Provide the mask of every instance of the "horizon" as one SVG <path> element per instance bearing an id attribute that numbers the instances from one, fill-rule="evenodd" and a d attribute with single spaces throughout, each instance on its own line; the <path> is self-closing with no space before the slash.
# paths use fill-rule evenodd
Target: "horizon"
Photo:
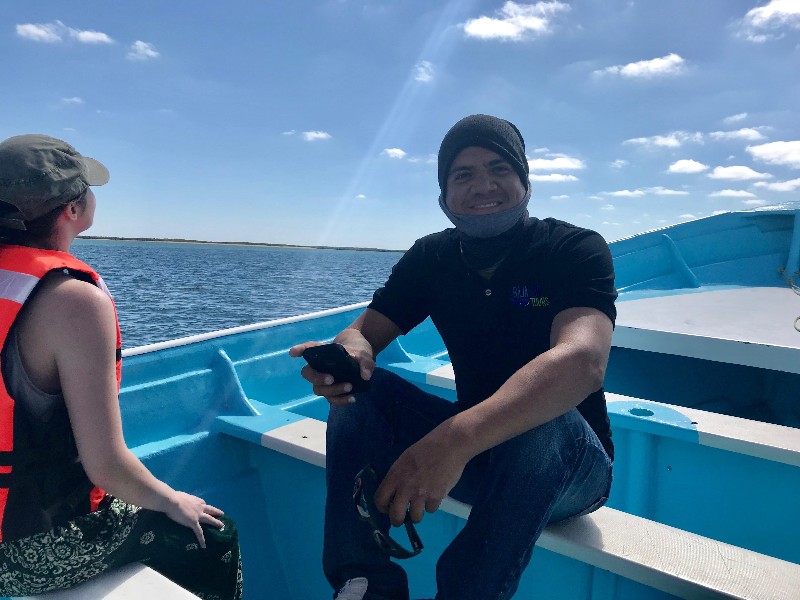
<path id="1" fill-rule="evenodd" d="M 435 153 L 449 126 L 468 114 L 490 113 L 513 121 L 525 139 L 532 186 L 531 216 L 556 218 L 596 230 L 610 241 L 712 214 L 794 201 L 800 189 L 800 0 L 708 0 L 702 3 L 580 0 L 535 2 L 467 0 L 392 3 L 387 0 L 321 0 L 313 3 L 257 4 L 234 0 L 223 5 L 188 6 L 151 0 L 129 4 L 82 3 L 67 7 L 52 0 L 7 0 L 0 7 L 6 89 L 0 99 L 0 139 L 23 133 L 46 133 L 62 139 L 109 167 L 111 182 L 95 190 L 98 200 L 95 223 L 86 236 L 335 248 L 406 249 L 419 237 L 452 226 L 439 209 Z"/>
<path id="2" fill-rule="evenodd" d="M 386 252 L 394 252 L 403 253 L 406 249 L 395 249 L 371 247 L 339 246 L 286 244 L 265 242 L 231 241 L 220 241 L 184 238 L 140 237 L 105 236 L 83 233 L 74 238 L 80 240 L 122 241 L 147 242 L 178 243 L 220 245 L 258 246 L 295 249 L 320 249 L 343 250 L 365 251 Z"/>

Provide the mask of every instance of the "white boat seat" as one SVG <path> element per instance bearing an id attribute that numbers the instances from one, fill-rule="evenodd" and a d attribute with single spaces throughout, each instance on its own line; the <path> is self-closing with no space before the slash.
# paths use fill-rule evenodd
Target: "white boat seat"
<path id="1" fill-rule="evenodd" d="M 196 599 L 197 597 L 154 570 L 140 563 L 135 563 L 109 571 L 71 589 L 51 592 L 35 596 L 28 596 L 12 598 L 12 600 L 24 600 L 28 599 L 45 600 L 139 600 L 148 598 L 162 600 Z"/>
<path id="2" fill-rule="evenodd" d="M 664 407 L 683 414 L 690 421 L 694 423 L 698 438 L 698 444 L 796 466 L 800 466 L 800 429 L 760 422 L 678 406 L 665 404 L 606 392 L 606 397 L 609 414 L 612 419 L 619 418 L 631 418 L 631 414 L 643 420 L 647 420 L 648 407 Z M 450 362 L 439 366 L 425 375 L 420 374 L 420 381 L 434 387 L 455 391 L 454 373 Z M 630 406 L 635 405 L 645 410 L 643 414 L 630 412 Z"/>
<path id="3" fill-rule="evenodd" d="M 537 546 L 583 562 L 600 569 L 683 598 L 800 599 L 800 565 L 774 558 L 603 506 L 592 514 L 549 526 L 537 542 Z M 311 464 L 324 468 L 326 423 L 315 419 L 301 418 L 269 430 L 259 428 L 275 418 L 271 414 L 258 417 L 219 417 L 219 431 Z M 469 506 L 447 497 L 440 509 L 459 518 L 466 518 L 471 510 Z M 249 429 L 251 423 L 257 430 Z"/>
<path id="4" fill-rule="evenodd" d="M 618 347 L 663 353 L 800 374 L 800 337 L 793 325 L 798 315 L 798 297 L 788 286 L 780 287 L 750 287 L 727 289 L 719 289 L 628 300 L 617 303 L 618 316 L 612 344 Z M 753 310 L 761 306 L 764 310 Z"/>
<path id="5" fill-rule="evenodd" d="M 537 546 L 580 561 L 681 598 L 800 599 L 800 565 L 771 557 L 606 507 L 602 507 L 591 514 L 548 526 L 537 542 Z M 467 518 L 469 506 L 449 498 L 442 505 L 442 510 Z M 635 544 L 630 538 L 636 536 Z"/>

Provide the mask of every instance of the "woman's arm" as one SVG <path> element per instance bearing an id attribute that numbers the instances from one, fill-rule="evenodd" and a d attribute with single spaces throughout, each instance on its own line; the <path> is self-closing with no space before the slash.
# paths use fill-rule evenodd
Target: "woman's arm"
<path id="1" fill-rule="evenodd" d="M 222 524 L 217 518 L 223 511 L 207 505 L 200 498 L 175 490 L 152 475 L 127 447 L 123 435 L 115 372 L 116 325 L 112 302 L 105 293 L 93 285 L 71 278 L 64 278 L 56 282 L 37 298 L 36 314 L 30 314 L 30 321 L 37 323 L 36 330 L 41 337 L 46 331 L 48 351 L 51 355 L 70 418 L 80 459 L 89 478 L 94 484 L 126 502 L 167 514 L 170 518 L 194 531 L 201 545 L 205 546 L 201 523 L 221 528 Z"/>

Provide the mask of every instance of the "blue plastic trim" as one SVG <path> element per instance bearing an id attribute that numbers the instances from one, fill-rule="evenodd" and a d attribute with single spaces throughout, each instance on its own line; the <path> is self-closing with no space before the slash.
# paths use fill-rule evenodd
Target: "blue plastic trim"
<path id="1" fill-rule="evenodd" d="M 788 277 L 792 277 L 796 275 L 800 275 L 800 213 L 796 213 L 794 219 L 794 226 L 787 261 L 785 268 L 785 275 Z"/>
<path id="2" fill-rule="evenodd" d="M 263 434 L 286 425 L 306 419 L 304 416 L 275 408 L 267 407 L 272 410 L 265 410 L 263 414 L 252 416 L 220 416 L 216 418 L 215 423 L 217 431 L 236 437 L 260 446 Z"/>
<path id="3" fill-rule="evenodd" d="M 254 416 L 260 414 L 250 402 L 245 393 L 235 368 L 234 364 L 224 349 L 218 349 L 216 354 L 213 360 L 214 364 L 214 372 L 218 374 L 222 381 L 222 395 L 221 408 L 229 414 L 248 415 Z"/>
<path id="4" fill-rule="evenodd" d="M 700 287 L 700 283 L 698 279 L 686 263 L 680 251 L 675 243 L 668 235 L 664 234 L 662 239 L 667 247 L 673 264 L 676 270 L 680 273 L 687 283 L 687 287 L 695 288 Z"/>
<path id="5" fill-rule="evenodd" d="M 666 406 L 645 401 L 619 401 L 608 404 L 608 412 L 613 428 L 618 427 L 699 444 L 699 433 L 694 422 L 678 410 Z"/>

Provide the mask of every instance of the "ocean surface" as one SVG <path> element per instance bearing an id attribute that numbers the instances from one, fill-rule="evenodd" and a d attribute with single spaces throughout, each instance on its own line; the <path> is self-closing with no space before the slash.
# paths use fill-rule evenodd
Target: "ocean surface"
<path id="1" fill-rule="evenodd" d="M 369 300 L 374 290 L 382 284 L 402 254 L 398 252 L 264 247 L 207 244 L 76 239 L 72 244 L 72 253 L 95 268 L 102 275 L 117 304 L 124 349 L 176 338 L 316 311 Z"/>

